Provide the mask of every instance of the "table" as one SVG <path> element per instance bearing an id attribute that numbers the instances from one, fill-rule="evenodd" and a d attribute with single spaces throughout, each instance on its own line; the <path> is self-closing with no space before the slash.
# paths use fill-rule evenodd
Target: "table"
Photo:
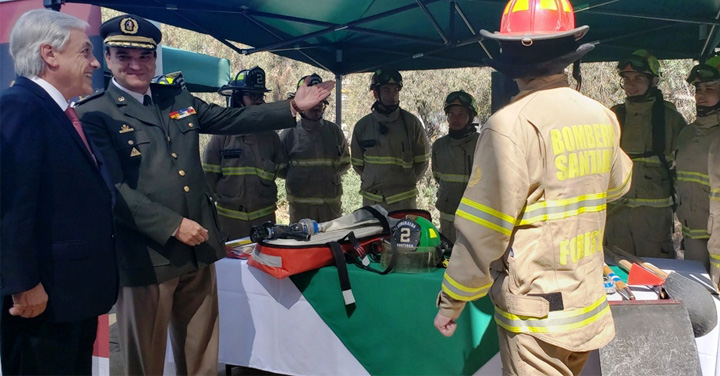
<path id="1" fill-rule="evenodd" d="M 389 374 L 471 374 L 497 353 L 497 336 L 489 299 L 482 299 L 469 306 L 458 320 L 467 330 L 445 339 L 431 324 L 436 311 L 434 304 L 443 274 L 442 269 L 432 273 L 378 275 L 350 265 L 349 273 L 357 303 L 355 311 L 348 315 L 343 305 L 336 271 L 333 266 L 293 277 L 296 283 L 288 279 L 279 280 L 246 265 L 245 261 L 226 259 L 216 263 L 220 308 L 220 362 L 251 367 L 286 374 L 340 375 Z"/>
<path id="2" fill-rule="evenodd" d="M 320 315 L 332 312 L 332 308 L 320 308 L 320 314 L 302 294 L 294 282 L 287 278 L 279 280 L 247 265 L 245 261 L 225 258 L 216 264 L 220 307 L 220 362 L 250 367 L 278 373 L 300 375 L 343 375 L 398 374 L 394 365 L 378 369 L 355 357 L 346 344 L 329 327 L 341 325 L 348 318 L 340 316 L 340 323 L 325 322 Z M 465 330 L 448 339 L 441 336 L 431 337 L 429 333 L 433 331 L 432 318 L 412 310 L 406 312 L 408 320 L 417 321 L 417 330 L 430 338 L 426 341 L 405 339 L 406 345 L 417 359 L 432 359 L 445 368 L 465 364 L 458 374 L 493 375 L 499 374 L 501 365 L 497 351 L 497 340 L 494 323 L 483 321 L 483 316 L 491 317 L 481 298 L 479 304 L 468 306 L 470 314 L 463 313 L 460 324 Z M 350 272 L 359 311 L 370 304 L 373 290 L 379 294 L 388 277 L 416 281 L 422 279 L 420 275 L 394 274 L 383 276 L 352 268 Z M 720 375 L 720 365 L 717 361 L 720 330 L 716 328 L 707 335 L 696 339 L 699 351 L 703 375 Z M 341 302 L 339 286 L 312 286 L 336 272 L 330 267 L 302 276 L 295 281 L 312 300 L 312 295 L 324 290 L 328 300 L 335 299 Z M 658 259 L 650 261 L 664 270 L 674 270 L 690 278 L 705 282 L 709 281 L 701 265 L 697 262 Z M 417 300 L 416 306 L 426 305 L 430 313 L 435 311 L 432 302 L 427 300 L 428 294 L 435 296 L 440 285 L 438 277 L 427 273 L 427 279 L 416 283 L 420 286 L 434 285 L 433 292 L 421 293 L 414 291 L 406 295 Z M 392 331 L 384 338 L 379 337 L 367 346 L 373 346 L 389 360 L 398 350 L 386 345 L 389 337 L 402 338 L 407 334 Z M 594 354 L 584 370 L 583 375 L 599 374 L 599 362 Z M 450 345 L 465 349 L 452 351 L 458 358 L 447 358 L 453 354 L 438 355 L 439 351 Z M 388 322 L 366 322 L 369 333 Z M 633 286 L 635 293 L 643 296 L 643 287 Z M 368 281 L 376 281 L 369 285 L 362 284 Z M 484 358 L 478 366 L 477 358 Z M 720 302 L 715 301 L 720 313 Z M 391 320 L 386 317 L 378 320 Z M 467 333 L 465 337 L 457 335 Z M 363 282 L 358 282 L 358 275 Z"/>

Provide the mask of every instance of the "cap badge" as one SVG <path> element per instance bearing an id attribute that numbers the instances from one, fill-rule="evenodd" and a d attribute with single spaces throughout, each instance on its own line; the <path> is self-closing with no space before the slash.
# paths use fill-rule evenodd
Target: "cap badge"
<path id="1" fill-rule="evenodd" d="M 120 28 L 123 33 L 128 34 L 136 34 L 138 31 L 138 24 L 136 20 L 132 18 L 128 17 L 127 18 L 123 18 L 120 23 Z"/>

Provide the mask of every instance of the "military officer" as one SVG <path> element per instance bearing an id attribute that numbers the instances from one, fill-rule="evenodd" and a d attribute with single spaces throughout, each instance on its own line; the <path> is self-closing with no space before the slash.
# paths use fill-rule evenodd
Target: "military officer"
<path id="1" fill-rule="evenodd" d="M 220 231 L 212 193 L 205 182 L 199 154 L 199 133 L 228 134 L 256 132 L 295 126 L 295 112 L 307 110 L 328 96 L 333 85 L 302 87 L 293 100 L 252 107 L 228 109 L 205 103 L 178 86 L 150 84 L 155 73 L 156 49 L 162 37 L 160 30 L 148 21 L 132 15 L 121 15 L 103 23 L 99 31 L 106 45 L 105 60 L 114 77 L 106 91 L 87 98 L 77 106 L 86 132 L 106 159 L 113 180 L 119 192 L 115 209 L 115 216 L 120 274 L 120 288 L 117 310 L 121 348 L 127 374 L 162 374 L 168 328 L 178 374 L 217 374 L 218 318 L 217 293 L 213 263 L 223 256 L 225 235 Z"/>
<path id="2" fill-rule="evenodd" d="M 217 207 L 221 229 L 228 233 L 230 240 L 249 236 L 251 227 L 268 222 L 275 223 L 276 218 L 277 188 L 275 181 L 279 168 L 286 164 L 286 157 L 282 150 L 278 134 L 273 130 L 265 132 L 236 135 L 212 135 L 203 155 L 203 166 L 208 184 L 217 197 Z M 251 69 L 241 71 L 217 92 L 228 97 L 228 106 L 234 108 L 254 106 L 265 103 L 265 94 L 270 91 L 266 86 L 265 71 L 257 66 Z"/>
<path id="3" fill-rule="evenodd" d="M 619 198 L 628 190 L 633 164 L 619 146 L 620 128 L 615 116 L 608 108 L 568 87 L 565 69 L 592 49 L 594 45 L 578 43 L 588 30 L 587 26 L 575 27 L 573 9 L 567 0 L 530 0 L 527 7 L 511 6 L 516 0 L 511 0 L 502 18 L 499 34 L 481 30 L 482 37 L 499 41 L 502 52 L 486 63 L 516 81 L 521 92 L 487 121 L 479 138 L 469 182 L 455 217 L 457 237 L 438 299 L 439 311 L 433 324 L 445 336 L 452 335 L 457 327 L 456 320 L 467 302 L 489 294 L 495 307 L 494 317 L 497 322 L 503 375 L 578 375 L 584 366 L 590 351 L 606 345 L 614 336 L 613 320 L 603 286 L 603 254 L 602 243 L 607 201 Z M 569 160 L 586 160 L 571 165 Z"/>
<path id="4" fill-rule="evenodd" d="M 351 167 L 347 141 L 342 130 L 338 125 L 322 118 L 328 102 L 323 102 L 302 113 L 296 127 L 283 130 L 280 137 L 283 149 L 288 158 L 288 164 L 279 172 L 280 176 L 286 179 L 286 188 L 289 205 L 290 222 L 294 223 L 304 218 L 309 218 L 322 223 L 342 216 L 341 206 L 342 188 L 341 176 Z M 316 74 L 300 78 L 298 86 L 310 79 L 308 85 L 322 84 L 322 78 Z"/>
<path id="5" fill-rule="evenodd" d="M 397 70 L 376 70 L 372 77 L 370 89 L 373 93 L 376 102 L 372 105 L 372 112 L 359 120 L 353 130 L 351 145 L 351 160 L 353 168 L 361 176 L 361 193 L 364 205 L 380 204 L 390 211 L 402 209 L 416 209 L 416 198 L 418 194 L 417 185 L 429 165 L 429 144 L 425 130 L 419 119 L 414 115 L 400 107 L 400 95 L 403 85 L 402 76 Z"/>

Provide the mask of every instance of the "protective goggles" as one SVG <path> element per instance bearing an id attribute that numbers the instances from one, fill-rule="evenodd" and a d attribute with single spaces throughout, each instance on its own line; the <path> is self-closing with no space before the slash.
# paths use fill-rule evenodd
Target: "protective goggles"
<path id="1" fill-rule="evenodd" d="M 391 83 L 400 85 L 402 88 L 402 78 L 401 74 L 397 71 L 392 70 L 386 71 L 378 70 L 373 77 L 373 84 L 371 89 L 381 86 L 381 85 Z"/>
<path id="2" fill-rule="evenodd" d="M 647 60 L 637 55 L 633 55 L 626 59 L 619 62 L 618 66 L 618 70 L 622 73 L 625 68 L 629 65 L 634 70 L 639 72 L 648 73 L 655 75 L 658 75 L 658 72 L 652 69 L 649 64 Z"/>
<path id="3" fill-rule="evenodd" d="M 448 95 L 445 102 L 445 110 L 452 105 L 456 105 L 455 101 L 459 101 L 461 106 L 467 107 L 473 109 L 473 111 L 477 112 L 477 105 L 472 97 L 468 94 L 459 90 L 458 92 L 454 92 Z"/>
<path id="4" fill-rule="evenodd" d="M 299 89 L 305 81 L 306 77 L 310 77 L 310 82 L 309 80 L 308 86 L 313 86 L 319 84 L 323 82 L 321 77 L 317 74 L 313 74 L 313 75 L 303 77 L 298 81 L 296 89 Z"/>
<path id="5" fill-rule="evenodd" d="M 720 71 L 712 66 L 701 64 L 693 67 L 687 79 L 688 83 L 704 82 L 711 81 L 720 80 Z"/>

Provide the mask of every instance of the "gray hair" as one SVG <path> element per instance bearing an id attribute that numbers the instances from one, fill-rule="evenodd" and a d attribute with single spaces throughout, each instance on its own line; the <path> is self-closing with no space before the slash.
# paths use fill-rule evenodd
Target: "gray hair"
<path id="1" fill-rule="evenodd" d="M 85 21 L 72 16 L 55 11 L 43 9 L 35 9 L 25 13 L 18 19 L 11 32 L 9 44 L 10 53 L 14 60 L 15 73 L 20 76 L 33 77 L 45 74 L 46 65 L 40 53 L 40 45 L 49 44 L 54 48 L 60 51 L 64 49 L 72 29 L 86 30 L 90 25 Z"/>

